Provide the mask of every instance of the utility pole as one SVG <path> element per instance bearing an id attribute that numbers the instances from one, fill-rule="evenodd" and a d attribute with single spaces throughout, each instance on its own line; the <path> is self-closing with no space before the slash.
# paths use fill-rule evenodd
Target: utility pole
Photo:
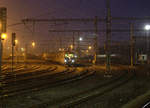
<path id="1" fill-rule="evenodd" d="M 149 48 L 149 30 L 147 30 L 146 33 L 147 42 L 145 43 L 147 43 L 146 48 L 147 46 L 146 50 L 147 54 L 147 64 L 149 64 L 149 57 L 150 59 L 149 55 L 150 57 Z"/>
<path id="2" fill-rule="evenodd" d="M 28 48 L 28 44 L 25 44 L 25 51 L 24 60 L 25 66 L 23 67 L 27 68 L 27 58 Z"/>
<path id="3" fill-rule="evenodd" d="M 77 50 L 79 61 L 80 59 L 80 41 L 79 40 L 80 36 L 80 32 L 78 32 L 78 40 L 77 38 L 78 45 Z"/>
<path id="4" fill-rule="evenodd" d="M 75 32 L 73 32 L 73 47 L 72 49 L 74 52 L 75 48 Z"/>
<path id="5" fill-rule="evenodd" d="M 19 53 L 18 53 L 18 45 L 16 45 L 15 50 L 16 51 L 16 64 L 18 64 L 19 63 Z M 17 43 L 16 43 L 17 44 Z"/>
<path id="6" fill-rule="evenodd" d="M 98 41 L 97 43 L 98 39 L 98 17 L 96 15 L 95 19 L 95 23 L 94 21 L 95 27 L 95 51 L 94 60 L 94 64 L 95 64 L 97 60 L 97 56 L 98 52 L 97 54 L 98 50 Z"/>
<path id="7" fill-rule="evenodd" d="M 130 30 L 131 28 L 130 35 L 130 64 L 131 68 L 133 68 L 134 62 L 133 63 L 134 59 L 134 37 L 133 39 L 134 35 L 134 25 L 132 24 L 130 24 Z"/>
<path id="8" fill-rule="evenodd" d="M 62 44 L 63 46 L 62 41 L 62 37 L 60 35 L 59 40 L 59 44 L 60 42 L 59 46 L 61 47 L 59 47 L 62 51 Z M 58 34 L 59 36 L 59 33 Z"/>
<path id="9" fill-rule="evenodd" d="M 15 44 L 16 37 L 16 33 L 12 33 L 12 72 L 13 74 L 14 61 L 14 47 L 16 43 Z"/>
<path id="10" fill-rule="evenodd" d="M 110 58 L 111 56 L 110 55 L 110 51 L 111 37 L 111 13 L 110 4 L 110 0 L 107 0 L 106 5 L 107 10 L 106 23 L 106 69 L 105 76 L 111 76 L 111 71 L 110 64 L 111 66 L 110 62 Z"/>

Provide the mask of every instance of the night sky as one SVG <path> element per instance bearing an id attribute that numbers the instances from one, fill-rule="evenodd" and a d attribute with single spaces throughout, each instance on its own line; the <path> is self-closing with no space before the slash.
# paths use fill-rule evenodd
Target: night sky
<path id="1" fill-rule="evenodd" d="M 95 17 L 93 16 L 105 17 L 106 14 L 105 3 L 107 1 L 103 0 L 0 0 L 0 7 L 7 7 L 8 11 L 8 25 L 19 22 L 24 18 L 57 18 L 84 17 Z M 149 3 L 150 5 L 150 0 L 111 0 L 112 17 L 113 16 L 139 16 L 141 17 L 146 16 L 150 16 L 150 8 Z M 19 36 L 17 37 L 21 39 L 25 37 L 30 37 L 31 35 L 30 31 L 26 30 L 23 25 L 19 25 L 17 26 L 8 28 L 8 34 L 10 35 L 11 32 L 17 32 Z M 44 33 L 47 31 L 41 31 L 44 35 L 48 35 L 48 33 Z M 38 34 L 37 32 L 36 36 Z M 40 35 L 42 34 L 41 32 Z"/>
<path id="2" fill-rule="evenodd" d="M 8 17 L 12 18 L 13 19 L 18 19 L 26 17 L 32 17 L 46 14 L 45 15 L 49 13 L 49 16 L 58 17 L 65 17 L 63 16 L 70 17 L 78 17 L 93 16 L 98 15 L 96 16 L 101 16 L 105 14 L 105 0 L 1 0 L 0 2 L 0 6 L 4 6 L 8 8 Z M 149 6 L 150 1 L 148 0 L 111 0 L 111 2 L 112 12 L 113 16 L 149 16 L 150 12 L 149 11 L 150 7 Z"/>

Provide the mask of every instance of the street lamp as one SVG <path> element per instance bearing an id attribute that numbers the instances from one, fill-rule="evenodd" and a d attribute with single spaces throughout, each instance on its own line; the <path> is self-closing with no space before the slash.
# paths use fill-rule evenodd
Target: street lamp
<path id="1" fill-rule="evenodd" d="M 147 51 L 148 63 L 149 61 L 149 37 L 148 37 L 150 29 L 150 25 L 148 23 L 146 26 L 145 24 L 145 29 L 147 32 Z"/>
<path id="2" fill-rule="evenodd" d="M 82 37 L 79 37 L 78 46 L 78 57 L 80 58 L 81 53 L 80 48 L 80 42 L 84 40 L 83 39 Z"/>
<path id="3" fill-rule="evenodd" d="M 32 47 L 35 47 L 35 42 L 32 42 Z"/>
<path id="4" fill-rule="evenodd" d="M 24 52 L 26 50 L 23 48 L 21 48 L 21 51 Z"/>
<path id="5" fill-rule="evenodd" d="M 145 25 L 145 30 L 150 30 L 150 25 Z"/>
<path id="6" fill-rule="evenodd" d="M 18 40 L 16 38 L 15 42 L 16 46 L 18 44 Z"/>
<path id="7" fill-rule="evenodd" d="M 84 39 L 81 37 L 80 36 L 79 41 L 82 41 Z"/>
<path id="8" fill-rule="evenodd" d="M 92 48 L 93 47 L 89 46 L 88 49 L 91 50 Z"/>
<path id="9" fill-rule="evenodd" d="M 70 45 L 71 51 L 73 49 L 73 45 Z"/>
<path id="10" fill-rule="evenodd" d="M 18 46 L 18 40 L 16 39 L 14 40 L 15 44 L 16 48 L 15 46 L 16 54 L 17 62 L 18 64 L 19 59 Z"/>
<path id="11" fill-rule="evenodd" d="M 6 33 L 2 33 L 1 35 L 1 39 L 4 40 L 7 38 L 7 34 Z"/>
<path id="12" fill-rule="evenodd" d="M 0 74 L 2 70 L 1 69 L 2 63 L 2 59 L 3 49 L 3 45 L 2 40 L 5 40 L 7 38 L 7 34 L 5 33 L 0 33 Z M 0 26 L 1 26 L 1 25 L 0 24 Z"/>
<path id="13" fill-rule="evenodd" d="M 59 51 L 62 51 L 61 47 L 60 49 L 59 47 Z"/>

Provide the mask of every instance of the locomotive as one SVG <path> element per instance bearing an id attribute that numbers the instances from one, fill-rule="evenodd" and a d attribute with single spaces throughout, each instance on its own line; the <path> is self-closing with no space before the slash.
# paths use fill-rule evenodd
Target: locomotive
<path id="1" fill-rule="evenodd" d="M 64 64 L 68 65 L 72 65 L 76 63 L 77 61 L 77 55 L 75 53 L 71 52 L 66 52 L 64 56 Z"/>
<path id="2" fill-rule="evenodd" d="M 52 52 L 54 53 L 43 54 L 43 59 L 47 61 L 55 62 L 60 64 L 71 65 L 75 64 L 77 61 L 77 55 L 75 53 L 71 52 L 56 52 L 58 53 L 54 52 L 56 53 Z"/>
<path id="3" fill-rule="evenodd" d="M 77 55 L 75 52 L 71 51 L 64 51 L 62 52 L 58 52 L 46 54 L 45 53 L 44 58 L 45 60 L 61 64 L 71 66 L 79 65 L 83 64 L 92 63 L 93 59 L 93 56 L 85 56 Z"/>

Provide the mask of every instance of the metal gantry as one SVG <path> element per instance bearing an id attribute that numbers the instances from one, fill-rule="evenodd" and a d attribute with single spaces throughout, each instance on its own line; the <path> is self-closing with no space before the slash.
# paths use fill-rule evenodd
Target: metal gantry
<path id="1" fill-rule="evenodd" d="M 110 62 L 110 56 L 111 34 L 113 32 L 130 32 L 130 34 L 133 38 L 133 32 L 132 27 L 129 29 L 112 29 L 111 24 L 112 26 L 112 21 L 143 21 L 150 21 L 150 17 L 112 17 L 111 12 L 110 3 L 111 5 L 110 0 L 106 0 L 106 17 L 102 18 L 94 17 L 96 18 L 60 18 L 44 19 L 33 19 L 35 18 L 28 19 L 24 19 L 21 21 L 25 24 L 26 23 L 32 23 L 51 22 L 55 22 L 53 23 L 60 22 L 71 22 L 80 23 L 94 22 L 95 26 L 95 29 L 91 30 L 49 30 L 49 32 L 79 32 L 95 32 L 96 35 L 95 40 L 95 58 L 96 58 L 98 47 L 98 32 L 105 32 L 106 34 L 106 39 L 105 43 L 106 49 L 106 76 L 109 75 L 107 76 L 111 75 Z M 104 22 L 106 25 L 106 29 L 104 30 L 98 30 L 98 22 Z M 131 65 L 133 65 L 133 44 L 132 40 L 133 40 L 131 37 Z M 134 29 L 134 32 L 139 31 L 143 31 L 143 29 Z"/>

